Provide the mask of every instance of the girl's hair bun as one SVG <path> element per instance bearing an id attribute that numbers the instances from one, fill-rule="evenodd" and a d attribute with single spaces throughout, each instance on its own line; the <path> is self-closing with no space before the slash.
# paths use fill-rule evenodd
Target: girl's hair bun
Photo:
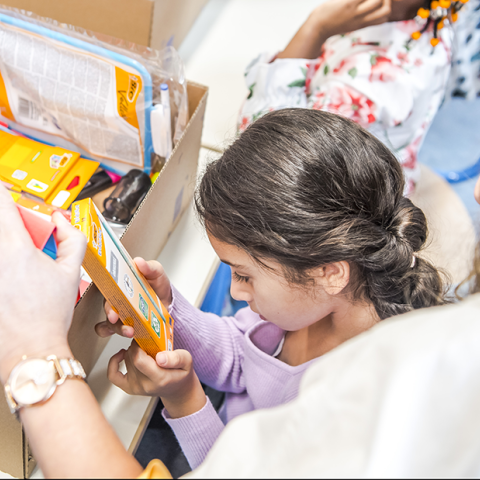
<path id="1" fill-rule="evenodd" d="M 387 228 L 401 243 L 406 245 L 414 252 L 419 251 L 427 240 L 427 223 L 426 218 L 422 210 L 413 204 L 413 203 L 408 197 L 402 197 L 395 207 L 391 223 Z"/>

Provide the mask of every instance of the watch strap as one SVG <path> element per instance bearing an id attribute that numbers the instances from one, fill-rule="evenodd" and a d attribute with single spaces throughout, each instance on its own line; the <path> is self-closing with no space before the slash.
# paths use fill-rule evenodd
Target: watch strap
<path id="1" fill-rule="evenodd" d="M 55 365 L 59 378 L 56 382 L 57 386 L 62 384 L 65 380 L 70 378 L 85 379 L 86 375 L 82 365 L 79 361 L 73 358 L 64 358 L 58 359 L 54 354 L 46 358 L 47 361 L 53 361 Z"/>

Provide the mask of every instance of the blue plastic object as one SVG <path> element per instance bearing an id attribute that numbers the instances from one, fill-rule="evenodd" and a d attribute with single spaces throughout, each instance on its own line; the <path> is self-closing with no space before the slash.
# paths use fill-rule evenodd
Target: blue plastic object
<path id="1" fill-rule="evenodd" d="M 212 282 L 201 307 L 202 311 L 216 314 L 221 316 L 226 297 L 229 293 L 231 282 L 231 271 L 229 266 L 221 262 L 219 267 Z"/>
<path id="2" fill-rule="evenodd" d="M 145 115 L 145 129 L 143 141 L 144 143 L 144 170 L 147 174 L 151 174 L 151 156 L 153 149 L 150 119 L 152 106 L 152 82 L 151 75 L 142 64 L 133 59 L 102 47 L 97 46 L 73 37 L 68 36 L 50 29 L 13 17 L 4 14 L 0 14 L 0 22 L 27 30 L 40 35 L 98 55 L 102 56 L 131 67 L 138 71 L 142 78 L 144 89 Z"/>
<path id="3" fill-rule="evenodd" d="M 453 184 L 462 182 L 470 179 L 475 178 L 480 175 L 480 158 L 476 163 L 464 169 L 456 171 L 456 170 L 447 171 L 445 170 L 436 170 L 436 173 L 443 177 L 448 182 Z"/>
<path id="4" fill-rule="evenodd" d="M 56 260 L 57 256 L 57 246 L 53 235 L 51 235 L 46 244 L 43 250 L 44 254 L 45 253 L 53 259 Z"/>

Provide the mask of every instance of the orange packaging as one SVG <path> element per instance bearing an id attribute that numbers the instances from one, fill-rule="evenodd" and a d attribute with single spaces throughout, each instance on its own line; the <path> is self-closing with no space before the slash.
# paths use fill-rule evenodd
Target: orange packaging
<path id="1" fill-rule="evenodd" d="M 59 208 L 67 209 L 78 195 L 99 166 L 98 162 L 81 158 L 79 153 L 58 147 L 52 146 L 23 137 L 10 134 L 0 130 L 0 179 L 12 189 L 25 192 L 36 196 L 45 202 Z"/>
<path id="2" fill-rule="evenodd" d="M 109 226 L 90 198 L 73 203 L 71 223 L 87 236 L 87 250 L 83 263 L 83 267 L 104 296 L 110 303 L 124 324 L 133 327 L 135 332 L 134 338 L 140 347 L 148 354 L 154 358 L 159 351 L 173 350 L 173 320 L 145 278 L 140 272 L 130 256 Z"/>

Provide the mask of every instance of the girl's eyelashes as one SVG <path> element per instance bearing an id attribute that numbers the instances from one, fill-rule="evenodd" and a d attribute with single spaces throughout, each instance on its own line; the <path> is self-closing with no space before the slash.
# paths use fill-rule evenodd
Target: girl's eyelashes
<path id="1" fill-rule="evenodd" d="M 244 276 L 242 276 L 235 272 L 233 272 L 233 276 L 235 280 L 235 281 L 240 282 L 248 282 L 249 278 L 250 277 Z"/>

